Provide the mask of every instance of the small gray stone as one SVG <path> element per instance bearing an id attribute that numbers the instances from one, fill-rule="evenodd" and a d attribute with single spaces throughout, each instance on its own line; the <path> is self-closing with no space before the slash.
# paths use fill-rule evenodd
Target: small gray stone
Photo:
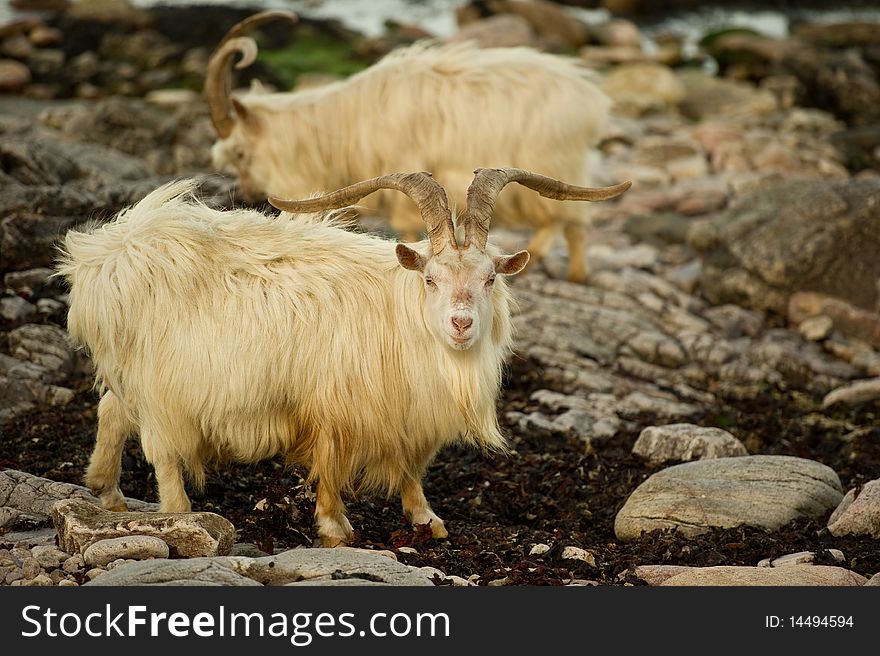
<path id="1" fill-rule="evenodd" d="M 695 405 L 676 401 L 640 392 L 633 392 L 624 398 L 618 405 L 618 413 L 625 417 L 637 416 L 643 413 L 650 413 L 662 418 L 685 418 L 692 417 L 700 413 L 700 408 Z"/>
<path id="2" fill-rule="evenodd" d="M 805 320 L 798 326 L 798 330 L 808 341 L 820 341 L 828 337 L 834 328 L 834 323 L 832 319 L 825 315 L 819 315 Z"/>
<path id="3" fill-rule="evenodd" d="M 28 294 L 38 285 L 44 285 L 48 283 L 53 272 L 50 268 L 42 267 L 20 271 L 15 271 L 5 274 L 4 279 L 4 284 L 17 292 L 24 292 Z"/>
<path id="4" fill-rule="evenodd" d="M 573 546 L 566 546 L 563 550 L 561 555 L 562 559 L 571 560 L 579 560 L 584 562 L 593 567 L 597 566 L 596 565 L 595 557 L 593 553 L 581 548 Z"/>
<path id="5" fill-rule="evenodd" d="M 48 587 L 54 585 L 53 581 L 48 575 L 44 573 L 40 573 L 33 578 L 24 582 L 23 585 L 30 586 Z"/>
<path id="6" fill-rule="evenodd" d="M 16 568 L 11 571 L 7 573 L 4 580 L 7 585 L 10 585 L 14 582 L 23 579 L 23 573 L 21 568 Z"/>
<path id="7" fill-rule="evenodd" d="M 787 456 L 765 456 L 761 455 L 694 461 L 667 468 L 651 476 L 632 493 L 615 519 L 615 533 L 620 540 L 636 540 L 643 531 L 673 528 L 687 536 L 699 535 L 711 527 L 726 528 L 747 525 L 775 530 L 797 518 L 821 516 L 842 500 L 840 481 L 835 472 L 826 466 L 814 461 Z"/>
<path id="8" fill-rule="evenodd" d="M 35 317 L 38 313 L 37 307 L 19 296 L 13 296 L 0 298 L 0 317 L 8 321 L 17 322 L 27 321 Z"/>
<path id="9" fill-rule="evenodd" d="M 875 538 L 880 538 L 880 478 L 866 483 L 858 494 L 853 490 L 849 491 L 844 500 L 829 520 L 828 529 L 833 536 L 852 535 L 869 535 Z"/>
<path id="10" fill-rule="evenodd" d="M 169 558 L 169 548 L 167 544 L 157 537 L 146 535 L 131 535 L 129 536 L 100 540 L 87 547 L 83 553 L 84 562 L 89 565 L 103 567 L 118 559 L 145 560 L 151 558 Z"/>
<path id="11" fill-rule="evenodd" d="M 643 457 L 656 464 L 671 461 L 685 461 L 748 455 L 748 451 L 740 441 L 728 432 L 718 428 L 703 427 L 685 423 L 646 427 L 641 433 L 632 450 L 634 454 Z"/>
<path id="12" fill-rule="evenodd" d="M 80 571 L 84 568 L 85 564 L 84 557 L 80 554 L 75 554 L 66 560 L 65 560 L 62 566 L 63 571 L 70 573 L 76 573 Z"/>
<path id="13" fill-rule="evenodd" d="M 28 579 L 32 579 L 41 573 L 43 569 L 40 563 L 35 559 L 31 557 L 27 557 L 22 562 L 21 570 L 22 569 L 23 578 Z"/>
<path id="14" fill-rule="evenodd" d="M 56 312 L 63 310 L 65 306 L 63 303 L 54 299 L 46 298 L 37 300 L 36 306 L 39 313 L 45 315 L 50 315 Z"/>
<path id="15" fill-rule="evenodd" d="M 539 556 L 549 552 L 551 548 L 548 544 L 540 543 L 535 545 L 530 549 L 529 554 L 531 556 Z"/>
<path id="16" fill-rule="evenodd" d="M 36 546 L 31 549 L 33 558 L 39 562 L 41 566 L 48 570 L 57 568 L 69 558 L 69 554 L 62 551 L 53 546 L 43 545 L 45 546 Z"/>
<path id="17" fill-rule="evenodd" d="M 229 554 L 231 556 L 243 556 L 253 558 L 257 558 L 271 555 L 259 549 L 256 545 L 249 543 L 235 543 L 232 547 Z"/>

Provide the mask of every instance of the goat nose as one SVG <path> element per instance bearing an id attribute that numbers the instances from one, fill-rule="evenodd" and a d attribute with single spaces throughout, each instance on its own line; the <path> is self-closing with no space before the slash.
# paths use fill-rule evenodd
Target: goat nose
<path id="1" fill-rule="evenodd" d="M 458 332 L 462 332 L 466 330 L 472 326 L 473 322 L 472 318 L 452 317 L 451 321 L 453 325 Z"/>

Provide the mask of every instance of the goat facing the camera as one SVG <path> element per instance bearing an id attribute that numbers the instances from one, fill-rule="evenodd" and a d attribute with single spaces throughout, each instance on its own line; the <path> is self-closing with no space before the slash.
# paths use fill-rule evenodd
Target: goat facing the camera
<path id="1" fill-rule="evenodd" d="M 85 481 L 108 509 L 125 509 L 119 483 L 124 440 L 138 432 L 145 456 L 155 469 L 162 512 L 186 512 L 192 508 L 184 486 L 185 472 L 198 486 L 204 482 L 206 462 L 253 462 L 279 455 L 289 463 L 306 464 L 317 483 L 316 520 L 321 541 L 328 547 L 352 541 L 352 532 L 340 494 L 361 487 L 400 493 L 404 512 L 413 524 L 429 524 L 434 537 L 448 534 L 424 496 L 421 480 L 428 465 L 442 446 L 461 440 L 491 450 L 505 449 L 495 410 L 504 359 L 511 347 L 510 293 L 503 276 L 516 274 L 528 263 L 528 251 L 505 256 L 486 242 L 496 195 L 512 180 L 555 199 L 600 200 L 622 193 L 629 184 L 605 189 L 578 188 L 521 170 L 478 170 L 468 192 L 468 207 L 459 220 L 458 240 L 444 189 L 425 173 L 386 175 L 305 201 L 271 201 L 282 210 L 308 212 L 340 208 L 380 189 L 400 190 L 416 202 L 427 225 L 429 240 L 409 246 L 342 229 L 330 214 L 270 217 L 253 210 L 217 211 L 193 199 L 193 181 L 174 182 L 158 189 L 108 223 L 66 234 L 58 269 L 70 284 L 69 332 L 74 342 L 90 351 L 103 394 L 98 409 L 97 440 Z"/>

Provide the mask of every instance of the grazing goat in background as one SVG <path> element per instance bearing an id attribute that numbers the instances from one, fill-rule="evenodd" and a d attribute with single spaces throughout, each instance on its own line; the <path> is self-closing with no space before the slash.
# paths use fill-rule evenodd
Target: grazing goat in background
<path id="1" fill-rule="evenodd" d="M 340 493 L 356 485 L 400 493 L 404 512 L 414 524 L 430 524 L 434 537 L 448 535 L 426 500 L 420 483 L 426 467 L 443 445 L 464 440 L 488 449 L 504 449 L 495 410 L 504 358 L 511 346 L 510 295 L 502 276 L 516 274 L 528 263 L 528 251 L 503 256 L 486 242 L 496 195 L 512 180 L 555 199 L 602 200 L 623 193 L 629 183 L 606 189 L 584 189 L 520 170 L 480 170 L 468 190 L 468 206 L 459 223 L 463 241 L 458 242 L 444 189 L 425 173 L 385 175 L 308 201 L 272 201 L 279 209 L 310 212 L 340 208 L 383 188 L 401 191 L 418 204 L 430 239 L 411 247 L 342 229 L 329 217 L 289 216 L 269 217 L 252 210 L 216 211 L 192 199 L 193 182 L 166 184 L 106 225 L 66 234 L 58 269 L 71 287 L 68 326 L 73 341 L 91 351 L 98 383 L 105 391 L 99 405 L 97 442 L 85 480 L 107 509 L 125 509 L 118 481 L 125 438 L 138 431 L 145 455 L 155 469 L 162 511 L 185 512 L 192 508 L 184 487 L 184 469 L 198 485 L 204 483 L 206 460 L 256 461 L 281 454 L 287 462 L 307 464 L 317 483 L 316 519 L 322 543 L 331 547 L 353 538 Z"/>
<path id="2" fill-rule="evenodd" d="M 301 198 L 317 190 L 331 190 L 393 170 L 429 170 L 444 187 L 463 191 L 476 167 L 520 167 L 585 186 L 591 183 L 587 164 L 606 124 L 610 101 L 592 80 L 593 73 L 575 60 L 524 48 L 479 49 L 473 44 L 442 45 L 423 43 L 394 51 L 372 67 L 343 81 L 292 93 L 247 92 L 231 95 L 231 58 L 240 53 L 239 69 L 247 66 L 256 59 L 257 47 L 253 39 L 239 35 L 246 29 L 271 18 L 296 19 L 287 12 L 263 12 L 234 27 L 210 59 L 205 89 L 212 119 L 219 138 L 212 151 L 215 168 L 237 174 L 243 195 L 255 200 L 266 195 Z M 495 221 L 501 225 L 537 230 L 528 247 L 534 262 L 544 258 L 561 228 L 569 248 L 569 280 L 580 281 L 586 278 L 585 231 L 590 219 L 583 204 L 553 202 L 513 187 L 500 195 Z M 391 224 L 409 242 L 423 230 L 413 203 L 399 196 L 383 194 L 374 209 L 387 213 Z M 452 205 L 464 207 L 464 197 L 452 197 Z"/>

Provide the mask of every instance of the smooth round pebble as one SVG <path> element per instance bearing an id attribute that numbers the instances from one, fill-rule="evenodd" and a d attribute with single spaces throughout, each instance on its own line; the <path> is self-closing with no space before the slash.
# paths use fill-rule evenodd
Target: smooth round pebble
<path id="1" fill-rule="evenodd" d="M 155 536 L 137 535 L 113 538 L 98 541 L 89 546 L 83 553 L 85 564 L 102 567 L 121 559 L 144 560 L 150 558 L 169 558 L 169 547 L 165 542 Z"/>

